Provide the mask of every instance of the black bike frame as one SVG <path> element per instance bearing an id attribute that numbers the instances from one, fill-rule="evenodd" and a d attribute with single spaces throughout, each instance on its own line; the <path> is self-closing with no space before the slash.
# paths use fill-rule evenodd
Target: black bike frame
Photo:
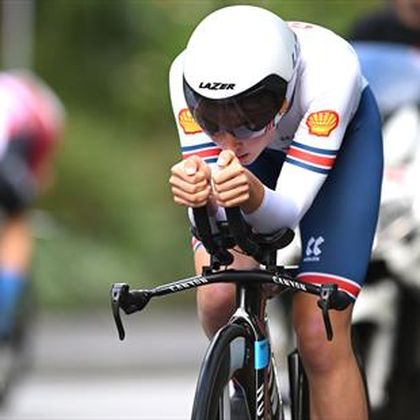
<path id="1" fill-rule="evenodd" d="M 237 308 L 230 321 L 232 323 L 245 324 L 253 336 L 254 356 L 254 364 L 252 371 L 248 373 L 254 378 L 254 391 L 246 395 L 253 397 L 252 401 L 247 401 L 256 419 L 273 418 L 272 416 L 282 410 L 277 380 L 272 360 L 271 345 L 267 327 L 266 304 L 266 299 L 263 295 L 262 287 L 259 285 L 246 285 L 243 283 L 238 285 L 237 290 Z M 241 384 L 245 387 L 250 384 Z"/>

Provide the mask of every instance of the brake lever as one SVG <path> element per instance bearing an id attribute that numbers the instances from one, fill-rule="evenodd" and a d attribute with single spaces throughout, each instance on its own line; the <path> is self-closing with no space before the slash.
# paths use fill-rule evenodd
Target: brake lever
<path id="1" fill-rule="evenodd" d="M 120 314 L 120 308 L 127 314 L 131 314 L 135 312 L 140 311 L 146 306 L 153 294 L 153 292 L 148 290 L 134 290 L 130 291 L 129 285 L 125 283 L 117 283 L 112 286 L 111 293 L 111 298 L 113 315 L 117 328 L 120 340 L 125 339 L 125 333 Z"/>
<path id="2" fill-rule="evenodd" d="M 337 284 L 324 284 L 326 285 L 321 285 L 321 289 L 320 298 L 317 303 L 319 308 L 322 310 L 322 314 L 325 328 L 328 341 L 332 341 L 333 337 L 333 330 L 328 310 L 332 308 L 333 295 L 337 292 Z"/>
<path id="3" fill-rule="evenodd" d="M 112 286 L 111 293 L 111 300 L 113 317 L 117 328 L 119 339 L 122 341 L 125 337 L 125 332 L 123 324 L 121 319 L 120 312 L 121 303 L 126 299 L 129 293 L 129 285 L 124 283 L 117 283 Z"/>

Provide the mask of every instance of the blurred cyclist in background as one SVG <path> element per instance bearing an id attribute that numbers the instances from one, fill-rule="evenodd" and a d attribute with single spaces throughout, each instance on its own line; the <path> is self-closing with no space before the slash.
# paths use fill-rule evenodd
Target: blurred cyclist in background
<path id="1" fill-rule="evenodd" d="M 420 48 L 420 0 L 392 0 L 386 3 L 385 7 L 375 11 L 359 19 L 354 25 L 350 34 L 350 38 L 355 41 L 374 41 L 396 43 L 412 45 Z"/>
<path id="2" fill-rule="evenodd" d="M 368 419 L 368 409 L 362 380 L 352 348 L 350 329 L 353 304 L 361 288 L 370 256 L 378 213 L 382 175 L 382 144 L 380 118 L 375 100 L 361 72 L 356 54 L 348 43 L 328 29 L 302 22 L 286 22 L 269 11 L 254 6 L 231 6 L 216 11 L 205 18 L 194 31 L 184 51 L 175 59 L 170 72 L 170 86 L 172 105 L 177 124 L 184 160 L 173 166 L 170 180 L 174 202 L 187 207 L 208 206 L 214 218 L 224 218 L 224 207 L 239 206 L 249 224 L 259 233 L 271 233 L 284 226 L 294 229 L 300 226 L 302 249 L 298 279 L 319 284 L 335 282 L 350 305 L 344 311 L 331 313 L 335 334 L 333 342 L 327 342 L 321 315 L 313 296 L 294 294 L 293 320 L 299 351 L 309 380 L 311 419 Z M 232 315 L 235 290 L 231 284 L 217 284 L 198 289 L 198 310 L 204 330 L 210 338 Z M 198 274 L 209 262 L 209 255 L 199 243 L 195 247 L 195 264 Z M 251 259 L 237 252 L 234 264 L 236 268 L 250 269 L 259 266 Z"/>
<path id="3" fill-rule="evenodd" d="M 0 242 L 0 348 L 12 341 L 21 302 L 28 281 L 31 262 L 32 236 L 26 212 L 34 200 L 52 181 L 52 167 L 54 150 L 61 135 L 64 121 L 64 108 L 57 96 L 43 81 L 28 71 L 0 71 L 0 215 L 1 219 Z"/>

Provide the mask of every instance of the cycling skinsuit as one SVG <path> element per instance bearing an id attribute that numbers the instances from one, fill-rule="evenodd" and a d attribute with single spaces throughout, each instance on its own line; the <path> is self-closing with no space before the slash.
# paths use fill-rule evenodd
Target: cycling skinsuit
<path id="1" fill-rule="evenodd" d="M 300 226 L 302 250 L 299 279 L 316 283 L 326 283 L 335 282 L 353 298 L 357 297 L 363 281 L 370 255 L 378 216 L 383 165 L 383 158 L 380 116 L 372 93 L 361 73 L 356 54 L 348 43 L 330 31 L 315 25 L 298 22 L 289 22 L 299 41 L 300 51 L 290 108 L 275 127 L 276 133 L 275 139 L 248 168 L 267 186 L 262 206 L 246 218 L 257 231 L 270 231 L 270 223 L 276 218 L 276 223 L 293 228 Z M 182 80 L 182 65 L 183 53 L 174 60 L 170 74 L 170 92 L 184 159 L 195 153 L 211 165 L 215 164 L 220 149 L 197 125 L 189 112 L 183 95 Z M 269 201 L 277 203 L 274 207 Z"/>

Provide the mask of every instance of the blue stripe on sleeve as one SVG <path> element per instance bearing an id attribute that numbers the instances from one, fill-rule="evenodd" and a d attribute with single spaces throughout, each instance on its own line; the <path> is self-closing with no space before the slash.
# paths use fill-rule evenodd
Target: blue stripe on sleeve
<path id="1" fill-rule="evenodd" d="M 217 147 L 217 145 L 216 144 L 212 142 L 207 142 L 209 143 L 204 143 L 196 145 L 182 147 L 182 151 L 184 152 L 193 151 L 199 149 L 201 149 L 211 147 Z"/>
<path id="2" fill-rule="evenodd" d="M 326 155 L 330 155 L 334 156 L 336 155 L 338 151 L 337 150 L 325 149 L 309 146 L 295 141 L 291 143 L 291 146 L 295 146 L 302 149 L 307 150 L 312 152 Z"/>
<path id="3" fill-rule="evenodd" d="M 329 169 L 325 169 L 317 167 L 298 161 L 293 159 L 289 157 L 286 157 L 285 161 L 291 164 L 311 171 L 314 172 L 326 175 L 329 173 Z"/>

